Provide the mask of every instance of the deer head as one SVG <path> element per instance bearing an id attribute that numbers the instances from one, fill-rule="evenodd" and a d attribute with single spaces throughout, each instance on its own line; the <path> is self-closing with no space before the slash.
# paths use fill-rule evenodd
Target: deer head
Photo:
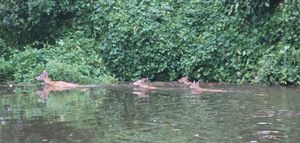
<path id="1" fill-rule="evenodd" d="M 44 84 L 50 84 L 51 82 L 51 81 L 48 77 L 48 72 L 47 71 L 43 71 L 43 73 L 36 77 L 34 78 L 37 80 L 44 81 Z"/>
<path id="2" fill-rule="evenodd" d="M 43 73 L 36 77 L 34 78 L 37 80 L 45 81 L 43 80 L 48 79 L 48 72 L 47 71 L 43 71 Z"/>
<path id="3" fill-rule="evenodd" d="M 200 88 L 199 84 L 200 85 L 199 81 L 197 82 L 194 81 L 189 87 L 192 89 L 199 89 Z"/>

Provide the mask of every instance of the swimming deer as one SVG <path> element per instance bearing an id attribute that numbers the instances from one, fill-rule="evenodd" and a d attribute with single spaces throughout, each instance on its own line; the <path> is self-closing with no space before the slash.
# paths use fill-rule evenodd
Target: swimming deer
<path id="1" fill-rule="evenodd" d="M 48 77 L 48 73 L 47 71 L 43 71 L 43 73 L 36 77 L 34 78 L 37 80 L 43 81 L 45 86 L 56 87 L 58 89 L 70 89 L 75 88 L 83 86 L 82 85 L 71 83 L 66 82 L 62 81 L 53 81 Z"/>
<path id="2" fill-rule="evenodd" d="M 213 89 L 201 88 L 199 82 L 193 82 L 189 87 L 192 91 L 192 93 L 197 94 L 199 94 L 205 92 L 227 92 L 227 91 L 219 89 Z"/>
<path id="3" fill-rule="evenodd" d="M 189 86 L 193 84 L 193 82 L 191 82 L 188 78 L 188 76 L 185 76 L 176 81 L 179 83 L 181 83 L 185 85 Z M 202 82 L 198 84 L 200 85 L 198 86 L 212 85 L 216 85 L 221 83 L 215 82 Z"/>
<path id="4" fill-rule="evenodd" d="M 48 98 L 48 96 L 51 91 L 62 91 L 69 90 L 77 88 L 81 88 L 82 91 L 86 90 L 86 88 L 91 87 L 95 87 L 98 85 L 81 85 L 67 82 L 61 81 L 53 81 L 48 77 L 48 73 L 47 71 L 43 71 L 43 73 L 36 77 L 34 78 L 37 80 L 45 82 L 43 83 L 44 85 L 43 90 L 40 90 L 35 93 L 42 98 L 45 102 Z"/>
<path id="5" fill-rule="evenodd" d="M 133 83 L 133 85 L 137 86 L 142 89 L 147 90 L 156 90 L 160 88 L 153 86 L 147 84 L 148 80 L 148 78 L 141 78 L 143 79 L 138 80 Z"/>

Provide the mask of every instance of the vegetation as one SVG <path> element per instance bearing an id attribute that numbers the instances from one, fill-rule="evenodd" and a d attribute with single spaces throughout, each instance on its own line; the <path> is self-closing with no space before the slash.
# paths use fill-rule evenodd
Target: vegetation
<path id="1" fill-rule="evenodd" d="M 235 83 L 299 84 L 300 84 L 300 46 L 299 35 L 300 23 L 299 2 L 290 0 L 265 0 L 261 1 L 249 0 L 202 1 L 196 0 L 185 1 L 181 0 L 172 0 L 154 1 L 142 0 L 121 1 L 113 0 L 109 1 L 101 0 L 86 1 L 76 0 L 43 0 L 35 1 L 1 0 L 0 7 L 0 77 L 0 81 L 32 82 L 34 76 L 46 68 L 55 79 L 72 81 L 84 83 L 111 81 L 115 79 L 122 80 L 133 80 L 143 77 L 148 77 L 153 80 L 162 80 L 166 81 L 175 80 L 184 75 L 188 75 L 193 79 L 208 81 L 221 81 Z"/>

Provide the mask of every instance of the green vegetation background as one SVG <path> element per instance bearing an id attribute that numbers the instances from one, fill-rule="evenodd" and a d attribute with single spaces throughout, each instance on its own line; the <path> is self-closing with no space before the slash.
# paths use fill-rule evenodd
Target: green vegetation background
<path id="1" fill-rule="evenodd" d="M 300 25 L 300 2 L 293 0 L 224 0 L 220 1 L 204 0 L 132 0 L 128 1 L 112 0 L 31 0 L 0 0 L 0 82 L 34 82 L 34 77 L 45 69 L 49 71 L 52 78 L 56 80 L 63 80 L 82 83 L 92 83 L 134 80 L 143 77 L 148 77 L 153 80 L 173 81 L 184 75 L 188 75 L 191 79 L 207 81 L 221 81 L 235 83 L 292 84 L 300 84 L 300 51 L 299 47 Z"/>

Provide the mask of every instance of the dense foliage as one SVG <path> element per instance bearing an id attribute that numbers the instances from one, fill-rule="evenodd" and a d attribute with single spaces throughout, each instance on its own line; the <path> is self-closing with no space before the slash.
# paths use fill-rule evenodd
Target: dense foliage
<path id="1" fill-rule="evenodd" d="M 102 0 L 85 1 L 75 0 L 31 0 L 24 1 L 10 0 L 6 1 L 2 0 L 0 6 L 0 45 L 1 49 L 0 68 L 0 81 L 31 81 L 33 76 L 45 69 L 49 69 L 55 78 L 83 82 L 93 82 L 98 81 L 93 79 L 112 75 L 121 80 L 132 80 L 142 77 L 148 77 L 153 80 L 175 80 L 184 75 L 188 75 L 193 79 L 208 81 L 220 81 L 242 83 L 246 82 L 284 84 L 300 84 L 300 51 L 299 46 L 300 12 L 300 3 L 292 0 L 235 0 L 213 1 L 189 0 L 191 1 L 175 0 L 152 1 L 146 0 L 119 1 L 115 0 L 108 1 Z"/>

